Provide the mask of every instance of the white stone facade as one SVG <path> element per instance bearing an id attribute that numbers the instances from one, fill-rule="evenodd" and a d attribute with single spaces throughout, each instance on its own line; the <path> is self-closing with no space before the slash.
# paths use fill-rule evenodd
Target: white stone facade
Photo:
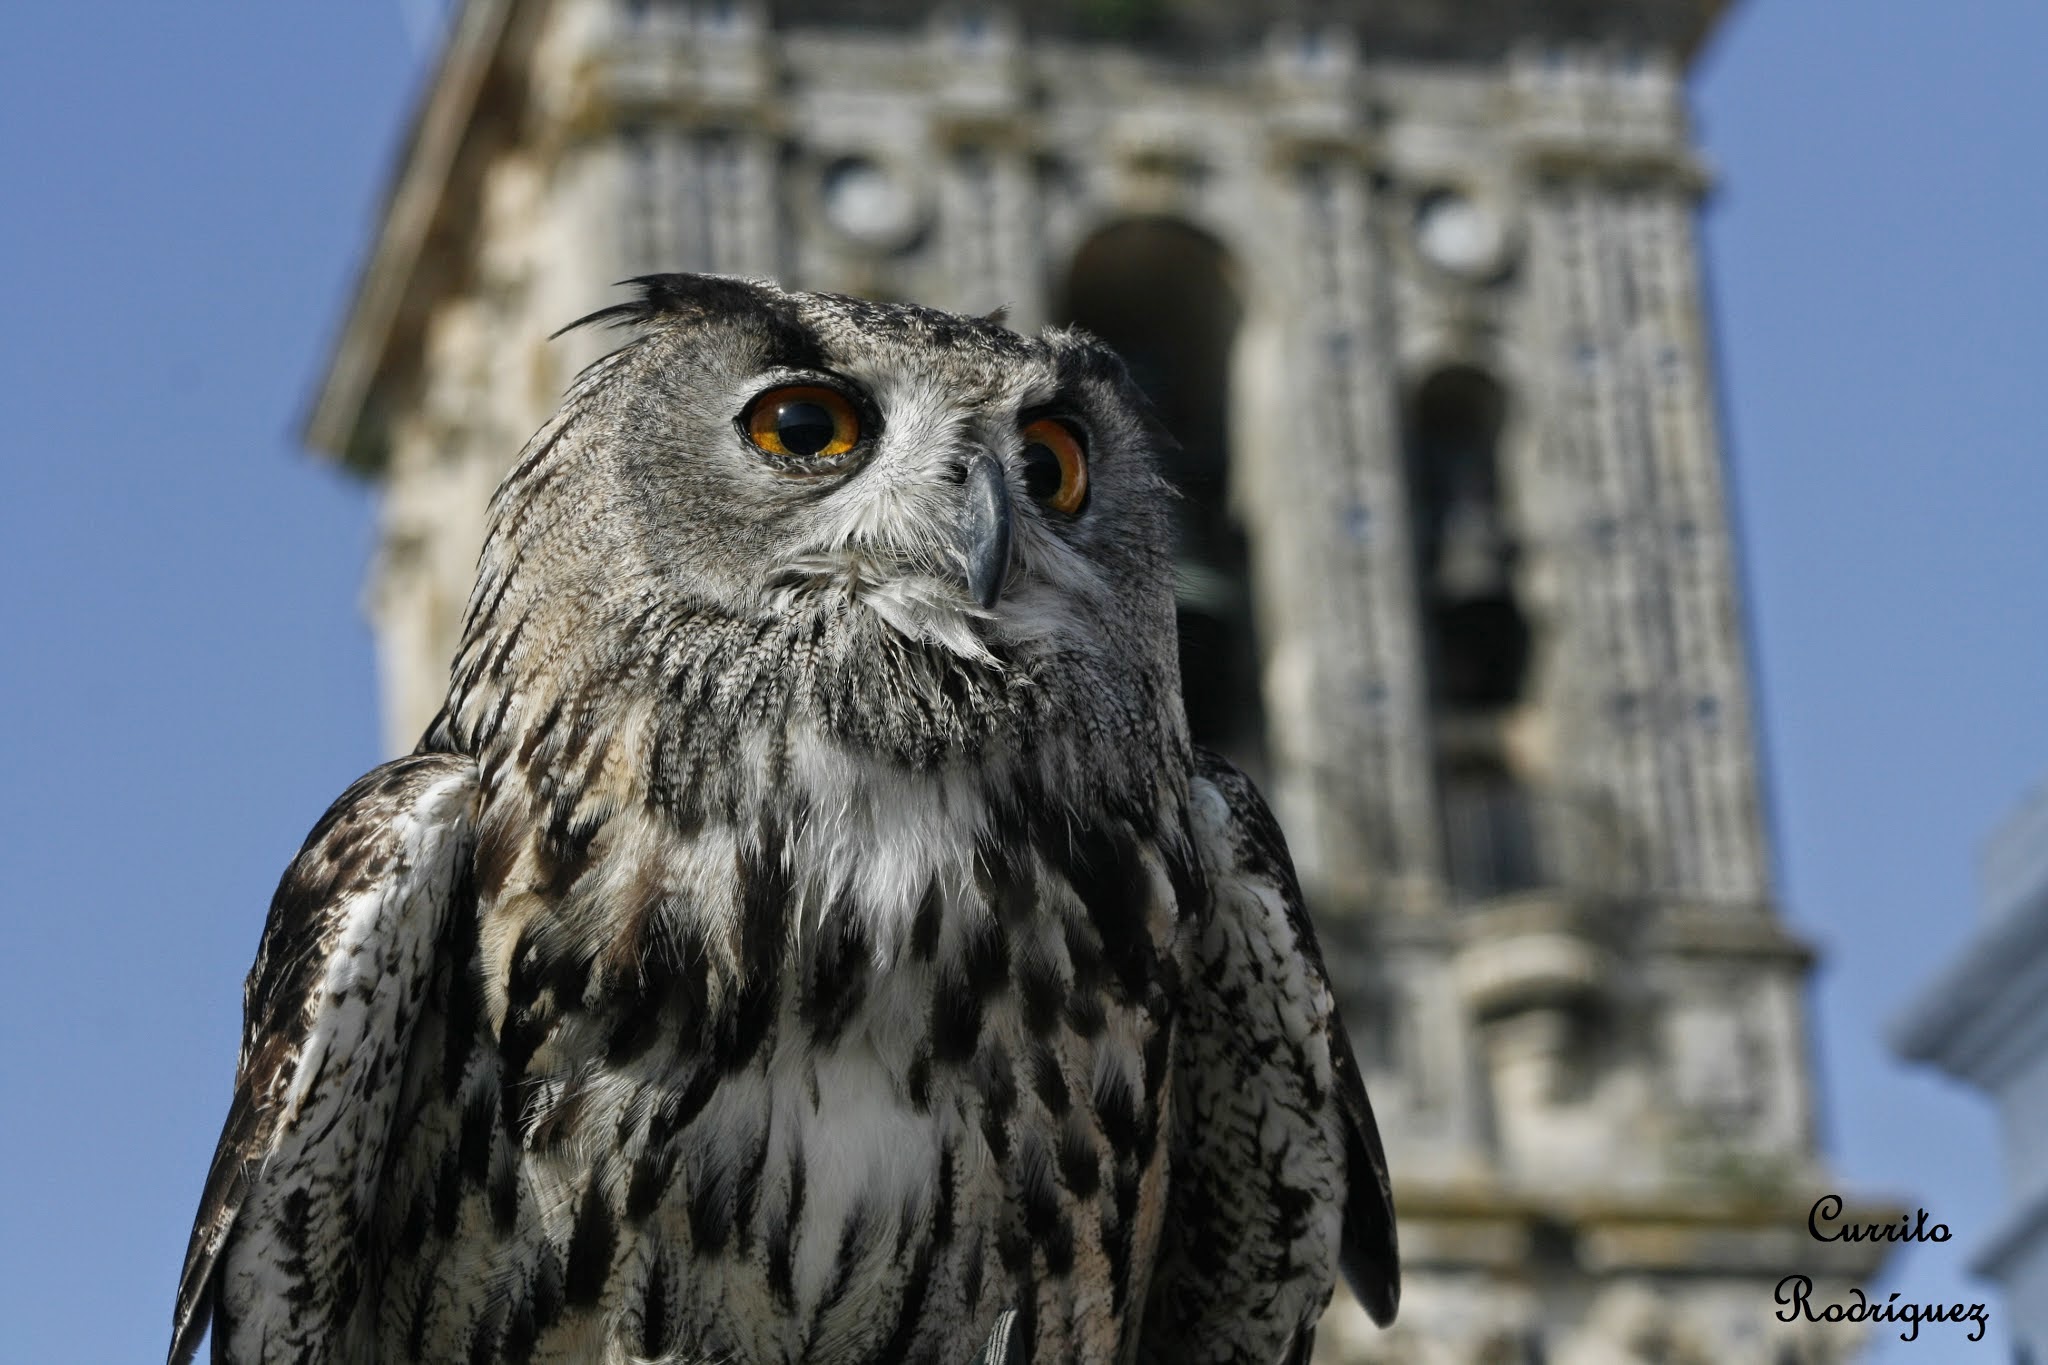
<path id="1" fill-rule="evenodd" d="M 1999 1110 L 2009 1210 L 2004 1222 L 1974 1250 L 1972 1270 L 2000 1286 L 2017 1360 L 2048 1361 L 2048 786 L 2043 786 L 2011 816 L 1987 845 L 1982 865 L 1983 913 L 1978 931 L 1959 956 L 1926 986 L 1893 1029 L 1894 1050 L 1909 1060 L 1929 1063 L 1987 1093 Z"/>
<path id="2" fill-rule="evenodd" d="M 1106 235 L 1132 223 L 1206 243 L 1236 319 L 1226 344 L 1228 507 L 1245 549 L 1233 573 L 1256 635 L 1257 768 L 1283 814 L 1347 1005 L 1396 1173 L 1408 1288 L 1400 1325 L 1377 1335 L 1346 1304 L 1333 1311 L 1323 1357 L 1359 1361 L 1833 1361 L 1856 1336 L 1774 1319 L 1773 1285 L 1799 1271 L 1837 1292 L 1873 1271 L 1878 1253 L 1813 1244 L 1805 1211 L 1822 1190 L 1803 995 L 1810 958 L 1774 910 L 1694 226 L 1703 180 L 1686 129 L 1683 68 L 1718 8 L 1705 0 L 1320 6 L 1306 23 L 1288 7 L 1183 2 L 943 9 L 869 0 L 760 6 L 623 0 L 468 0 L 425 106 L 313 421 L 311 439 L 382 485 L 385 538 L 371 584 L 391 747 L 408 748 L 440 700 L 492 486 L 570 376 L 609 342 L 588 331 L 547 342 L 560 324 L 617 298 L 612 282 L 655 269 L 713 270 L 982 312 L 1004 303 L 1020 329 L 1086 314 L 1080 262 Z M 1466 608 L 1496 613 L 1492 635 L 1457 625 Z M 1142 14 L 1120 35 L 1101 15 Z"/>

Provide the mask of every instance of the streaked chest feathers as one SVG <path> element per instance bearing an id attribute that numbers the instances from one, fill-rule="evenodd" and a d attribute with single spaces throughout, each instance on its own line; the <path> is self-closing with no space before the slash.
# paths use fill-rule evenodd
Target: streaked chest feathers
<path id="1" fill-rule="evenodd" d="M 468 982 L 451 979 L 445 1052 L 468 1023 L 478 1045 L 452 1097 L 420 1093 L 388 1218 L 433 1225 L 392 1268 L 388 1312 L 475 1319 L 462 1332 L 502 1338 L 507 1356 L 617 1349 L 648 1357 L 906 1361 L 1011 1307 L 1028 1316 L 1040 1357 L 1120 1358 L 1158 1235 L 1177 909 L 1196 900 L 1183 815 L 1105 814 L 1038 797 L 1014 778 L 991 793 L 988 767 L 915 773 L 847 755 L 825 738 L 799 731 L 736 759 L 772 799 L 723 809 L 650 800 L 642 768 L 599 756 L 573 803 L 508 765 L 486 789 L 477 862 L 479 911 Z M 419 1328 L 445 1340 L 452 1320 Z"/>

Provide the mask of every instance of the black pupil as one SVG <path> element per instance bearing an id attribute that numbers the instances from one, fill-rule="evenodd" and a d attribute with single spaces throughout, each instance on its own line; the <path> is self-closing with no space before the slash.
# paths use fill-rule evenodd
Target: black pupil
<path id="1" fill-rule="evenodd" d="M 1048 446 L 1042 443 L 1031 443 L 1022 451 L 1023 479 L 1026 490 L 1035 499 L 1042 502 L 1049 501 L 1058 494 L 1064 481 L 1064 476 L 1058 455 Z"/>
<path id="2" fill-rule="evenodd" d="M 836 434 L 836 425 L 831 412 L 819 402 L 795 401 L 782 403 L 777 407 L 775 431 L 784 448 L 793 454 L 801 456 L 814 456 L 832 444 Z"/>

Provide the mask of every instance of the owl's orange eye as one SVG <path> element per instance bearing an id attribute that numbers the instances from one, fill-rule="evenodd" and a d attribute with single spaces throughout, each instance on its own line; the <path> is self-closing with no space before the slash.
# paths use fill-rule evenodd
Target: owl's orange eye
<path id="1" fill-rule="evenodd" d="M 1072 426 L 1055 418 L 1042 418 L 1028 424 L 1022 432 L 1023 448 L 1020 456 L 1025 490 L 1037 501 L 1052 510 L 1070 517 L 1084 510 L 1088 499 L 1089 481 L 1086 453 Z"/>
<path id="2" fill-rule="evenodd" d="M 826 461 L 850 451 L 862 438 L 861 418 L 853 403 L 836 389 L 820 385 L 790 385 L 767 390 L 752 401 L 743 415 L 742 424 L 750 443 L 768 455 L 805 462 Z"/>

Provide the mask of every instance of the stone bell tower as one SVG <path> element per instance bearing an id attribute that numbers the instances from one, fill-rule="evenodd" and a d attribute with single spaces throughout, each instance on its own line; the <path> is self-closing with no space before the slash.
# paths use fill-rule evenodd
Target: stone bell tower
<path id="1" fill-rule="evenodd" d="M 1389 1142 L 1408 1280 L 1401 1322 L 1382 1335 L 1342 1302 L 1326 1321 L 1322 1359 L 1414 1362 L 1837 1361 L 1857 1330 L 1778 1322 L 1772 1290 L 1786 1274 L 1810 1275 L 1819 1304 L 1875 1271 L 1876 1252 L 1809 1238 L 1805 1213 L 1824 1191 L 1802 991 L 1812 955 L 1784 928 L 1774 903 L 1693 219 L 1705 184 L 1687 130 L 1684 78 L 1720 0 L 1100 0 L 935 6 L 892 0 L 466 0 L 453 23 L 310 423 L 310 442 L 381 485 L 384 543 L 370 583 L 391 747 L 408 748 L 440 697 L 492 486 L 601 336 L 546 337 L 637 272 L 720 271 L 979 311 L 1008 303 L 1015 327 L 1077 320 L 1121 348 L 1179 439 L 1182 658 L 1195 731 L 1251 769 L 1274 796 L 1296 850 Z"/>

